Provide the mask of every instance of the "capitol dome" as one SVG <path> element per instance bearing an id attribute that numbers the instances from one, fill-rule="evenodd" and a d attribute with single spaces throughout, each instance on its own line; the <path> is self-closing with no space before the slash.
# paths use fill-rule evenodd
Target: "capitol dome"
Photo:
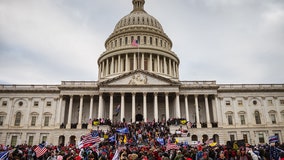
<path id="1" fill-rule="evenodd" d="M 164 31 L 162 26 L 157 19 L 147 13 L 144 9 L 145 0 L 132 0 L 133 5 L 133 9 L 130 13 L 119 20 L 114 29 L 113 33 L 109 36 L 105 42 L 106 51 L 100 55 L 98 60 L 99 70 L 99 81 L 103 81 L 114 78 L 123 74 L 137 70 L 141 70 L 152 73 L 173 80 L 178 81 L 179 60 L 176 54 L 171 51 L 172 47 L 172 42 Z M 134 42 L 138 44 L 133 44 Z"/>

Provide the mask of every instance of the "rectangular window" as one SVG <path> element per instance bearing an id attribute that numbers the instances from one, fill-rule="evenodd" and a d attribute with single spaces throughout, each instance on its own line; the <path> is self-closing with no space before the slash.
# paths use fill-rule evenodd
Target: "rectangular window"
<path id="1" fill-rule="evenodd" d="M 48 126 L 49 124 L 49 116 L 45 116 L 44 119 L 44 126 Z"/>
<path id="2" fill-rule="evenodd" d="M 227 101 L 225 102 L 226 106 L 230 106 L 230 101 Z"/>
<path id="3" fill-rule="evenodd" d="M 248 138 L 247 134 L 243 134 L 243 138 L 246 144 L 247 142 L 248 144 Z"/>
<path id="4" fill-rule="evenodd" d="M 238 106 L 243 106 L 243 101 L 242 100 L 238 100 Z"/>
<path id="5" fill-rule="evenodd" d="M 233 125 L 232 116 L 230 115 L 228 115 L 228 123 L 229 125 Z"/>
<path id="6" fill-rule="evenodd" d="M 35 126 L 36 124 L 36 116 L 32 116 L 31 121 L 31 126 Z"/>
<path id="7" fill-rule="evenodd" d="M 16 146 L 17 144 L 17 136 L 12 136 L 11 139 L 11 146 Z"/>
<path id="8" fill-rule="evenodd" d="M 153 43 L 152 41 L 153 41 L 151 36 L 150 38 L 150 45 L 154 44 Z"/>
<path id="9" fill-rule="evenodd" d="M 7 106 L 7 101 L 3 101 L 2 104 L 2 106 Z"/>
<path id="10" fill-rule="evenodd" d="M 138 44 L 140 44 L 140 36 L 137 36 Z"/>
<path id="11" fill-rule="evenodd" d="M 120 38 L 119 43 L 120 46 L 122 46 L 122 38 Z"/>
<path id="12" fill-rule="evenodd" d="M 47 101 L 46 104 L 47 107 L 50 107 L 51 105 L 51 101 Z"/>
<path id="13" fill-rule="evenodd" d="M 245 125 L 245 116 L 244 115 L 240 115 L 241 125 Z"/>
<path id="14" fill-rule="evenodd" d="M 42 141 L 41 142 L 43 142 L 43 141 L 46 142 L 47 138 L 47 136 L 42 136 Z"/>
<path id="15" fill-rule="evenodd" d="M 0 126 L 3 126 L 4 122 L 4 116 L 0 116 Z"/>
<path id="16" fill-rule="evenodd" d="M 29 136 L 28 143 L 28 145 L 32 146 L 33 144 L 33 142 L 34 136 Z"/>
<path id="17" fill-rule="evenodd" d="M 129 44 L 128 43 L 128 37 L 125 37 L 125 45 Z"/>
<path id="18" fill-rule="evenodd" d="M 230 136 L 230 140 L 233 141 L 235 141 L 235 137 L 232 133 Z"/>
<path id="19" fill-rule="evenodd" d="M 280 100 L 280 105 L 283 106 L 284 104 L 284 100 Z"/>
<path id="20" fill-rule="evenodd" d="M 259 143 L 265 143 L 264 136 L 264 134 L 262 133 L 260 133 L 258 134 L 259 138 Z"/>
<path id="21" fill-rule="evenodd" d="M 38 101 L 34 101 L 34 106 L 39 106 L 39 102 Z"/>
<path id="22" fill-rule="evenodd" d="M 268 106 L 273 106 L 273 101 L 272 100 L 268 100 Z"/>
<path id="23" fill-rule="evenodd" d="M 271 114 L 270 116 L 272 124 L 276 124 L 276 118 L 275 114 Z"/>
<path id="24" fill-rule="evenodd" d="M 156 46 L 158 46 L 158 39 L 156 37 L 155 40 Z"/>
<path id="25" fill-rule="evenodd" d="M 131 36 L 131 44 L 133 42 L 134 38 L 135 37 Z"/>
<path id="26" fill-rule="evenodd" d="M 144 44 L 146 44 L 147 40 L 146 36 L 144 36 Z"/>

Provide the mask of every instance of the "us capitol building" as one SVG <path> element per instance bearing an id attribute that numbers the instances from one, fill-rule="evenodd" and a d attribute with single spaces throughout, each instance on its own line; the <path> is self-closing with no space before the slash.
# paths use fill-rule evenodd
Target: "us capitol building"
<path id="1" fill-rule="evenodd" d="M 282 143 L 284 139 L 284 84 L 218 84 L 214 81 L 179 81 L 179 67 L 180 61 L 177 54 L 172 51 L 172 41 L 163 30 L 162 26 L 157 19 L 147 13 L 144 9 L 145 0 L 133 0 L 133 10 L 127 15 L 118 21 L 113 31 L 105 42 L 105 51 L 100 56 L 97 62 L 99 69 L 97 81 L 63 81 L 57 85 L 0 85 L 0 144 L 11 145 L 23 144 L 36 145 L 43 141 L 56 145 L 63 144 L 77 144 L 80 136 L 87 133 L 91 129 L 106 129 L 103 125 L 94 126 L 88 122 L 94 118 L 109 119 L 113 122 L 164 121 L 173 118 L 183 118 L 195 126 L 189 128 L 189 143 L 206 140 L 212 137 L 218 144 L 224 144 L 228 141 L 244 139 L 249 144 L 268 143 L 268 136 L 277 135 Z M 120 107 L 118 115 L 114 116 L 118 107 Z M 171 125 L 173 129 L 180 126 Z M 137 40 L 138 44 L 132 44 Z"/>

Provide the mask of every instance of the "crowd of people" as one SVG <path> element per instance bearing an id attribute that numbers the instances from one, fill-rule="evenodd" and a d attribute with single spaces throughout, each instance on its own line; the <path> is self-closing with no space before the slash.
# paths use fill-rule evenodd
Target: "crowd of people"
<path id="1" fill-rule="evenodd" d="M 25 144 L 11 147 L 2 145 L 0 148 L 0 160 L 5 150 L 8 154 L 7 159 L 34 160 L 38 159 L 45 160 L 102 160 L 280 160 L 284 160 L 284 154 L 283 152 L 284 144 L 278 144 L 280 143 L 256 145 L 232 146 L 218 144 L 213 146 L 206 144 L 200 144 L 192 145 L 185 143 L 181 143 L 177 142 L 175 134 L 171 134 L 167 124 L 162 122 L 134 123 L 130 124 L 121 122 L 121 123 L 112 124 L 109 131 L 95 130 L 90 132 L 94 133 L 101 138 L 101 141 L 93 144 L 89 144 L 82 147 L 75 145 L 56 146 L 52 145 L 45 145 L 46 151 L 41 156 L 37 157 L 37 153 L 34 151 L 37 146 L 29 146 Z M 82 136 L 81 140 L 85 138 Z"/>

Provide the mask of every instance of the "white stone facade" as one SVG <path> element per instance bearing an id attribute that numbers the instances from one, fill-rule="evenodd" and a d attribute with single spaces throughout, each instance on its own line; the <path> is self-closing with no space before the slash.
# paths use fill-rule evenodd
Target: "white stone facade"
<path id="1" fill-rule="evenodd" d="M 114 31 L 105 42 L 106 51 L 98 58 L 99 76 L 98 81 L 63 81 L 57 85 L 0 85 L 0 144 L 13 145 L 26 143 L 33 145 L 37 144 L 44 140 L 55 145 L 72 143 L 76 144 L 80 136 L 86 133 L 91 129 L 99 129 L 88 123 L 90 119 L 99 118 L 109 119 L 113 122 L 124 121 L 124 117 L 127 122 L 144 121 L 165 121 L 171 118 L 184 118 L 191 123 L 196 123 L 196 128 L 189 128 L 191 141 L 201 141 L 213 137 L 218 143 L 223 144 L 227 141 L 245 139 L 249 144 L 268 143 L 268 136 L 277 135 L 282 143 L 284 139 L 284 84 L 218 84 L 214 81 L 179 81 L 179 60 L 177 55 L 171 51 L 172 42 L 163 31 L 162 27 L 156 19 L 144 11 L 144 0 L 133 0 L 133 11 L 118 22 Z M 131 45 L 134 39 L 139 40 L 139 47 Z M 117 105 L 121 105 L 118 116 L 114 116 Z M 100 129 L 106 129 L 106 126 L 99 126 Z M 181 127 L 172 125 L 172 129 Z"/>

